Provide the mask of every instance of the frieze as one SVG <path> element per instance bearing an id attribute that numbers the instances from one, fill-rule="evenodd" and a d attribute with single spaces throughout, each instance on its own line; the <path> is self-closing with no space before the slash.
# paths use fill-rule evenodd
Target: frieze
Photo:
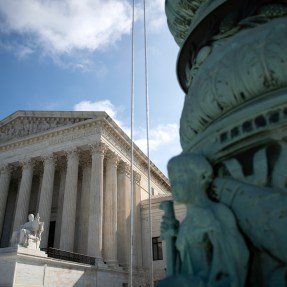
<path id="1" fill-rule="evenodd" d="M 89 130 L 86 130 L 80 131 L 76 133 L 66 135 L 62 136 L 58 136 L 57 138 L 53 138 L 49 140 L 49 145 L 55 145 L 66 142 L 69 142 L 73 140 L 88 136 L 94 135 L 99 133 L 99 130 L 97 129 L 93 129 Z"/>

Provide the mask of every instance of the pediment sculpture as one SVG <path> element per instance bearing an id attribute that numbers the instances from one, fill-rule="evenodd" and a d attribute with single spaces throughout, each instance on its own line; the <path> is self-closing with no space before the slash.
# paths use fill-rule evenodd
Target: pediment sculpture
<path id="1" fill-rule="evenodd" d="M 17 118 L 10 122 L 4 125 L 0 129 L 0 143 L 7 142 L 11 140 L 20 138 L 54 129 L 63 126 L 71 125 L 84 119 L 60 118 L 30 118 L 23 117 L 21 118 Z"/>

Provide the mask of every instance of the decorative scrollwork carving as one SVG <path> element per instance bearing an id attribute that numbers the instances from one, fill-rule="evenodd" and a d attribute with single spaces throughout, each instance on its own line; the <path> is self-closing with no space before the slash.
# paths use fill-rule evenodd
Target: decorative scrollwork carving
<path id="1" fill-rule="evenodd" d="M 287 30 L 286 19 L 279 18 L 263 25 L 257 27 L 253 32 L 253 37 L 250 37 L 248 32 L 244 31 L 231 38 L 225 44 L 229 46 L 228 50 L 217 47 L 213 48 L 212 52 L 202 64 L 199 70 L 195 76 L 192 84 L 186 97 L 181 119 L 181 142 L 184 150 L 189 148 L 194 137 L 206 128 L 209 124 L 228 112 L 236 108 L 250 100 L 261 96 L 273 90 L 287 86 L 287 73 L 286 69 L 287 57 L 284 51 L 287 44 Z"/>

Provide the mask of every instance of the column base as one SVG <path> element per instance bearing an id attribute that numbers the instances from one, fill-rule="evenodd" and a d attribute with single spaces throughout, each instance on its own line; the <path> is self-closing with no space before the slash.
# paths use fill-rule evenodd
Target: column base
<path id="1" fill-rule="evenodd" d="M 110 261 L 106 261 L 106 263 L 108 266 L 109 267 L 118 268 L 119 266 L 118 262 L 116 260 L 112 260 Z"/>
<path id="2" fill-rule="evenodd" d="M 95 258 L 95 266 L 99 267 L 103 267 L 106 268 L 107 266 L 107 265 L 103 260 L 103 258 Z"/>

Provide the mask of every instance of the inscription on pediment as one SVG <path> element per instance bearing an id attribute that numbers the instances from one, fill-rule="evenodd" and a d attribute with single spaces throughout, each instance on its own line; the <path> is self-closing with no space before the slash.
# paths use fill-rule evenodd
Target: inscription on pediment
<path id="1" fill-rule="evenodd" d="M 88 119 L 84 118 L 45 118 L 25 117 L 21 117 L 17 118 L 9 123 L 0 127 L 0 143 L 4 143 L 12 140 L 43 132 L 57 128 L 62 126 L 66 126 L 74 124 Z"/>

